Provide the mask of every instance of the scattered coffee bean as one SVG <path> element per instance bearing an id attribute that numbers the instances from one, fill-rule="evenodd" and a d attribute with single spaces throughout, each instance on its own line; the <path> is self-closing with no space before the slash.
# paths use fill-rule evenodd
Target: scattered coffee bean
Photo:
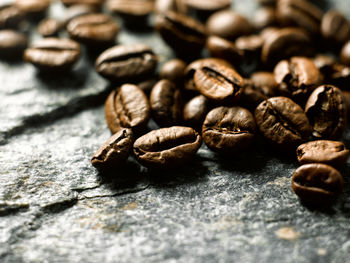
<path id="1" fill-rule="evenodd" d="M 322 36 L 326 39 L 327 44 L 331 44 L 328 46 L 333 46 L 338 47 L 342 45 L 348 40 L 350 39 L 350 22 L 339 12 L 335 10 L 332 10 L 328 12 L 323 16 L 321 27 Z"/>
<path id="2" fill-rule="evenodd" d="M 201 50 L 205 43 L 206 38 L 206 34 L 205 27 L 201 23 L 194 19 L 188 16 L 169 11 L 169 12 L 158 14 L 156 18 L 156 22 L 155 26 L 157 31 L 158 31 L 165 42 L 178 53 L 181 55 L 184 54 L 191 54 L 193 53 L 198 54 Z"/>
<path id="3" fill-rule="evenodd" d="M 0 29 L 13 28 L 17 28 L 20 22 L 23 21 L 24 17 L 24 13 L 18 8 L 14 5 L 7 4 L 3 5 L 0 4 Z"/>
<path id="4" fill-rule="evenodd" d="M 262 50 L 262 62 L 266 65 L 270 65 L 274 66 L 278 62 L 283 59 L 287 59 L 293 56 L 311 56 L 314 51 L 312 47 L 311 41 L 309 37 L 303 30 L 295 28 L 286 28 L 274 31 L 270 36 L 266 38 Z"/>
<path id="5" fill-rule="evenodd" d="M 183 84 L 184 78 L 184 74 L 186 66 L 186 64 L 183 60 L 179 59 L 171 59 L 162 65 L 159 74 L 160 79 L 167 79 L 179 85 Z"/>
<path id="6" fill-rule="evenodd" d="M 350 66 L 350 39 L 343 47 L 341 51 L 340 56 L 341 62 L 348 66 Z"/>
<path id="7" fill-rule="evenodd" d="M 350 152 L 345 146 L 342 142 L 338 141 L 322 140 L 316 140 L 318 141 L 313 141 L 303 144 L 298 147 L 296 152 L 298 161 L 300 164 L 313 163 L 323 163 L 334 167 L 338 169 L 342 167 L 346 162 L 350 154 Z"/>
<path id="8" fill-rule="evenodd" d="M 0 30 L 0 58 L 10 59 L 14 59 L 21 58 L 24 50 L 27 48 L 27 38 L 24 34 L 11 30 Z"/>
<path id="9" fill-rule="evenodd" d="M 209 17 L 206 23 L 206 27 L 209 34 L 218 36 L 226 39 L 233 40 L 241 36 L 251 34 L 253 31 L 253 27 L 247 19 L 239 14 L 232 10 L 224 10 L 215 13 Z"/>
<path id="10" fill-rule="evenodd" d="M 185 14 L 187 13 L 187 8 L 185 4 L 184 5 L 183 0 L 156 0 L 155 3 L 155 11 L 159 13 L 165 13 L 169 11 Z"/>
<path id="11" fill-rule="evenodd" d="M 305 107 L 305 111 L 309 119 L 310 123 L 313 127 L 313 136 L 317 138 L 328 139 L 337 139 L 341 137 L 345 129 L 346 125 L 347 118 L 346 113 L 346 107 L 344 98 L 341 90 L 334 86 L 330 85 L 324 85 L 317 88 L 310 96 L 307 102 Z"/>
<path id="12" fill-rule="evenodd" d="M 242 77 L 232 68 L 220 63 L 211 63 L 211 65 L 204 65 L 196 70 L 193 77 L 195 85 L 199 92 L 205 96 L 209 99 L 218 102 L 233 102 L 238 100 L 241 94 L 243 89 L 244 81 Z"/>
<path id="13" fill-rule="evenodd" d="M 250 35 L 248 36 L 242 36 L 238 38 L 235 42 L 237 48 L 242 52 L 245 59 L 248 60 L 259 60 L 261 56 L 261 53 L 262 47 L 264 43 L 264 39 L 259 35 Z"/>
<path id="14" fill-rule="evenodd" d="M 148 100 L 146 96 L 142 90 L 135 85 L 129 84 L 124 84 L 119 88 L 111 92 L 105 103 L 105 113 L 106 119 L 108 126 L 112 133 L 116 133 L 124 128 L 131 128 L 135 135 L 142 133 L 145 129 L 149 120 L 150 116 L 150 108 Z"/>
<path id="15" fill-rule="evenodd" d="M 126 161 L 132 149 L 133 143 L 133 135 L 131 129 L 123 129 L 118 132 L 109 138 L 96 152 L 93 156 L 91 160 L 92 165 L 96 168 L 103 171 L 109 169 L 118 168 L 118 166 L 123 165 Z"/>
<path id="16" fill-rule="evenodd" d="M 160 80 L 153 88 L 150 95 L 150 104 L 152 112 L 152 116 L 158 125 L 162 127 L 171 126 L 175 125 L 180 124 L 182 120 L 183 111 L 183 105 L 180 90 L 176 88 L 175 84 L 168 80 Z"/>
<path id="17" fill-rule="evenodd" d="M 311 93 L 320 83 L 322 79 L 319 71 L 311 59 L 303 57 L 293 57 L 289 60 L 283 60 L 277 64 L 274 70 L 275 79 L 278 85 L 279 90 L 281 95 L 288 97 L 291 97 L 294 101 L 303 106 Z"/>
<path id="18" fill-rule="evenodd" d="M 202 130 L 202 137 L 207 146 L 212 150 L 219 153 L 241 153 L 249 150 L 254 139 L 255 129 L 255 123 L 253 115 L 246 109 L 241 107 L 219 107 L 214 109 L 209 112 L 205 119 Z"/>
<path id="19" fill-rule="evenodd" d="M 73 19 L 82 15 L 91 14 L 97 12 L 97 9 L 93 6 L 84 4 L 80 4 L 78 5 L 73 5 L 67 8 L 65 12 L 64 24 L 66 25 Z"/>
<path id="20" fill-rule="evenodd" d="M 210 0 L 183 0 L 186 6 L 193 10 L 197 11 L 198 12 L 208 14 L 221 10 L 229 8 L 231 4 L 231 0 L 218 0 L 214 1 Z"/>
<path id="21" fill-rule="evenodd" d="M 206 46 L 211 56 L 214 57 L 220 58 L 228 61 L 232 64 L 238 66 L 241 62 L 243 60 L 243 56 L 244 54 L 242 50 L 238 49 L 238 48 L 235 43 L 220 37 L 215 36 L 211 36 L 207 38 Z"/>
<path id="22" fill-rule="evenodd" d="M 49 0 L 15 0 L 15 5 L 19 10 L 28 15 L 35 16 L 40 16 L 44 14 L 49 7 L 51 3 L 51 1 Z"/>
<path id="23" fill-rule="evenodd" d="M 97 72 L 106 78 L 112 81 L 123 81 L 139 79 L 142 77 L 146 77 L 152 75 L 156 69 L 157 63 L 157 57 L 154 53 L 150 47 L 144 44 L 131 44 L 127 45 L 118 45 L 110 48 L 104 51 L 97 59 L 95 65 Z"/>
<path id="24" fill-rule="evenodd" d="M 58 36 L 59 33 L 62 28 L 62 23 L 59 21 L 55 19 L 51 18 L 47 18 L 43 20 L 39 23 L 38 30 L 39 34 L 43 36 L 44 37 L 51 37 Z"/>
<path id="25" fill-rule="evenodd" d="M 208 99 L 206 97 L 202 95 L 198 95 L 186 103 L 184 109 L 183 113 L 183 117 L 185 124 L 195 129 L 200 132 L 201 132 L 202 128 L 202 125 L 206 116 L 209 111 L 210 107 L 210 103 Z"/>
<path id="26" fill-rule="evenodd" d="M 312 132 L 312 128 L 305 113 L 301 107 L 290 99 L 285 97 L 273 97 L 261 103 L 255 110 L 255 120 L 260 131 L 267 141 L 283 149 L 294 149 L 299 145 L 308 139 Z"/>
<path id="27" fill-rule="evenodd" d="M 27 62 L 31 63 L 38 68 L 43 71 L 55 71 L 68 70 L 77 62 L 80 57 L 81 53 L 80 45 L 76 42 L 69 39 L 47 38 L 37 42 L 27 49 L 26 49 L 24 54 L 24 58 Z"/>
<path id="28" fill-rule="evenodd" d="M 259 9 L 258 10 L 255 14 L 253 19 L 253 23 L 254 27 L 258 30 L 262 30 L 264 28 L 277 25 L 276 9 L 273 7 L 263 7 Z"/>
<path id="29" fill-rule="evenodd" d="M 95 8 L 100 8 L 104 4 L 105 0 L 61 0 L 61 1 L 65 6 L 82 5 L 89 5 Z"/>
<path id="30" fill-rule="evenodd" d="M 340 173 L 334 168 L 325 164 L 314 163 L 312 164 L 307 164 L 303 165 L 296 170 L 293 175 L 292 180 L 292 187 L 294 191 L 298 196 L 304 203 L 322 207 L 323 206 L 331 204 L 342 191 L 343 187 L 343 179 Z"/>
<path id="31" fill-rule="evenodd" d="M 185 162 L 191 161 L 200 147 L 202 142 L 201 136 L 192 128 L 179 126 L 173 126 L 173 127 L 158 129 L 150 132 L 137 139 L 134 144 L 134 153 L 138 161 L 143 165 L 151 168 L 162 169 L 173 168 L 178 166 L 182 166 Z"/>
<path id="32" fill-rule="evenodd" d="M 96 13 L 94 14 L 90 14 L 82 15 L 73 19 L 69 22 L 67 26 L 67 30 L 70 36 L 77 41 L 82 43 L 88 46 L 96 48 L 108 46 L 113 44 L 118 33 L 120 28 L 113 18 L 107 15 L 103 14 Z"/>

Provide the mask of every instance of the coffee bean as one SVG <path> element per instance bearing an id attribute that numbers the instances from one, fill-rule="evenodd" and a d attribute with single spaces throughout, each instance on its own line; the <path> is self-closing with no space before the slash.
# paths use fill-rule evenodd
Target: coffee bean
<path id="1" fill-rule="evenodd" d="M 39 34 L 43 36 L 44 37 L 49 37 L 58 36 L 59 33 L 62 28 L 62 23 L 59 21 L 55 19 L 51 18 L 47 18 L 43 20 L 39 23 L 38 30 Z"/>
<path id="2" fill-rule="evenodd" d="M 344 98 L 342 92 L 337 87 L 330 85 L 323 85 L 314 90 L 314 92 L 310 96 L 307 102 L 305 107 L 305 111 L 313 128 L 313 134 L 316 138 L 331 139 L 336 139 L 340 138 L 344 131 L 346 126 L 346 122 L 347 118 L 346 113 L 346 107 Z"/>
<path id="3" fill-rule="evenodd" d="M 18 8 L 14 5 L 7 4 L 3 5 L 0 4 L 0 29 L 9 28 L 17 28 L 20 22 L 23 21 L 24 17 L 24 13 Z"/>
<path id="4" fill-rule="evenodd" d="M 243 78 L 234 69 L 223 64 L 217 63 L 213 63 L 210 65 L 204 65 L 196 70 L 194 74 L 194 81 L 195 85 L 199 92 L 211 100 L 218 102 L 233 102 L 238 100 L 242 92 L 243 87 L 244 83 Z"/>
<path id="5" fill-rule="evenodd" d="M 187 8 L 185 4 L 184 5 L 183 0 L 156 0 L 155 3 L 155 11 L 159 13 L 164 13 L 170 11 L 185 14 L 187 13 Z"/>
<path id="6" fill-rule="evenodd" d="M 206 116 L 210 109 L 210 103 L 208 99 L 204 96 L 202 95 L 198 95 L 187 102 L 184 108 L 183 115 L 184 120 L 185 124 L 195 129 L 201 133 L 202 125 Z"/>
<path id="7" fill-rule="evenodd" d="M 133 145 L 133 135 L 131 129 L 122 129 L 111 137 L 96 151 L 91 160 L 92 165 L 96 168 L 103 171 L 105 170 L 112 169 L 124 164 L 130 153 Z"/>
<path id="8" fill-rule="evenodd" d="M 328 46 L 338 47 L 342 45 L 348 40 L 350 39 L 350 22 L 339 12 L 335 10 L 331 10 L 326 13 L 323 17 L 321 27 L 322 36 L 326 39 L 327 44 L 331 44 Z"/>
<path id="9" fill-rule="evenodd" d="M 150 132 L 136 140 L 133 147 L 134 149 L 134 153 L 138 161 L 143 165 L 151 168 L 162 169 L 173 168 L 178 166 L 182 166 L 185 162 L 192 160 L 201 145 L 202 141 L 200 135 L 193 129 L 188 127 L 174 126 L 173 127 L 158 129 Z"/>
<path id="10" fill-rule="evenodd" d="M 104 14 L 94 13 L 96 14 L 90 14 L 82 15 L 73 19 L 69 22 L 67 26 L 67 30 L 70 36 L 77 41 L 82 43 L 91 47 L 98 47 L 96 48 L 107 46 L 113 44 L 118 33 L 120 29 L 119 26 L 112 17 Z"/>
<path id="11" fill-rule="evenodd" d="M 143 26 L 137 22 L 143 22 L 154 10 L 154 1 L 150 0 L 109 0 L 108 3 L 108 7 L 110 11 L 119 15 L 123 18 L 126 23 L 138 23 L 137 27 L 139 27 Z"/>
<path id="12" fill-rule="evenodd" d="M 350 39 L 343 47 L 341 51 L 340 56 L 341 62 L 348 66 L 350 66 Z"/>
<path id="13" fill-rule="evenodd" d="M 266 65 L 270 65 L 274 66 L 278 62 L 283 59 L 287 59 L 293 56 L 311 56 L 314 51 L 312 47 L 311 41 L 307 34 L 302 30 L 295 28 L 285 28 L 283 29 L 277 30 L 268 37 L 266 39 L 263 46 L 262 51 L 262 62 Z"/>
<path id="14" fill-rule="evenodd" d="M 238 38 L 235 42 L 236 46 L 240 51 L 243 55 L 246 60 L 259 60 L 261 56 L 261 53 L 262 47 L 264 43 L 264 39 L 259 35 L 250 35 L 248 36 L 242 36 Z"/>
<path id="15" fill-rule="evenodd" d="M 27 38 L 24 34 L 11 30 L 0 30 L 0 58 L 10 59 L 14 59 L 21 58 L 24 50 L 26 49 L 27 45 Z"/>
<path id="16" fill-rule="evenodd" d="M 152 116 L 159 126 L 166 127 L 176 125 L 181 123 L 182 119 L 182 114 L 183 105 L 180 90 L 176 88 L 175 84 L 168 80 L 160 80 L 153 88 L 150 95 L 150 104 L 152 112 Z"/>
<path id="17" fill-rule="evenodd" d="M 97 10 L 94 6 L 83 4 L 79 4 L 77 5 L 73 5 L 67 8 L 65 12 L 64 24 L 66 25 L 73 19 L 80 16 L 97 12 Z"/>
<path id="18" fill-rule="evenodd" d="M 65 6 L 82 5 L 89 5 L 95 8 L 100 8 L 104 4 L 105 0 L 61 0 L 61 1 Z"/>
<path id="19" fill-rule="evenodd" d="M 136 82 L 136 85 L 148 96 L 155 85 L 158 81 L 158 79 L 154 76 L 150 76 L 150 77 L 140 81 Z"/>
<path id="20" fill-rule="evenodd" d="M 155 26 L 157 31 L 158 31 L 165 42 L 178 53 L 181 55 L 185 54 L 188 55 L 188 54 L 193 55 L 192 53 L 199 53 L 204 45 L 206 38 L 206 34 L 205 27 L 201 23 L 194 19 L 188 16 L 169 11 L 169 12 L 158 14 L 156 18 L 156 22 Z"/>
<path id="21" fill-rule="evenodd" d="M 263 7 L 259 9 L 258 9 L 255 14 L 253 18 L 253 23 L 254 27 L 258 30 L 262 30 L 264 28 L 277 25 L 276 9 L 273 7 Z"/>
<path id="22" fill-rule="evenodd" d="M 37 42 L 27 49 L 25 51 L 24 55 L 24 59 L 38 68 L 43 71 L 56 71 L 67 70 L 71 68 L 79 59 L 81 54 L 80 45 L 76 42 L 69 39 L 47 38 Z"/>
<path id="23" fill-rule="evenodd" d="M 211 56 L 227 60 L 228 61 L 232 64 L 238 66 L 242 60 L 243 58 L 244 52 L 237 48 L 237 47 L 235 43 L 220 37 L 215 36 L 211 36 L 207 38 L 206 46 Z"/>
<path id="24" fill-rule="evenodd" d="M 214 1 L 210 0 L 183 0 L 185 4 L 188 7 L 193 10 L 203 13 L 203 12 L 207 15 L 214 12 L 225 9 L 229 8 L 231 5 L 231 0 L 218 0 Z"/>
<path id="25" fill-rule="evenodd" d="M 148 123 L 150 116 L 150 108 L 148 100 L 146 96 L 142 90 L 135 85 L 129 84 L 124 84 L 119 88 L 111 92 L 105 103 L 105 113 L 106 119 L 108 126 L 112 133 L 116 133 L 124 128 L 131 128 L 135 135 L 142 133 L 145 129 Z"/>
<path id="26" fill-rule="evenodd" d="M 209 34 L 218 36 L 226 39 L 233 40 L 241 36 L 251 34 L 253 31 L 253 27 L 247 19 L 239 14 L 232 10 L 224 10 L 215 13 L 209 17 L 206 23 L 206 27 Z"/>
<path id="27" fill-rule="evenodd" d="M 49 0 L 15 0 L 15 5 L 19 10 L 28 15 L 40 16 L 44 14 L 49 7 L 51 3 L 51 1 Z"/>
<path id="28" fill-rule="evenodd" d="M 342 91 L 344 98 L 345 103 L 347 112 L 347 117 L 349 121 L 350 113 L 350 92 L 348 91 Z"/>
<path id="29" fill-rule="evenodd" d="M 255 87 L 259 88 L 266 96 L 271 97 L 276 96 L 277 92 L 277 83 L 275 80 L 274 74 L 270 72 L 258 71 L 254 73 L 253 73 L 250 78 L 253 83 Z"/>
<path id="30" fill-rule="evenodd" d="M 219 107 L 214 109 L 209 112 L 205 119 L 202 130 L 202 137 L 207 146 L 212 150 L 219 153 L 241 153 L 249 150 L 254 139 L 255 129 L 256 126 L 253 115 L 246 109 L 241 107 Z"/>
<path id="31" fill-rule="evenodd" d="M 266 140 L 276 146 L 283 149 L 288 149 L 295 148 L 308 139 L 312 132 L 312 128 L 305 113 L 301 107 L 290 99 L 285 97 L 273 97 L 261 103 L 255 110 L 255 120 L 260 131 Z"/>
<path id="32" fill-rule="evenodd" d="M 319 71 L 311 59 L 303 57 L 293 57 L 289 60 L 283 60 L 277 64 L 274 70 L 275 79 L 277 83 L 279 88 L 280 94 L 287 97 L 291 97 L 294 101 L 303 106 L 311 93 L 320 83 L 322 79 L 321 75 Z"/>
<path id="33" fill-rule="evenodd" d="M 140 79 L 141 77 L 145 77 L 149 76 L 153 74 L 156 68 L 157 64 L 157 57 L 154 53 L 150 47 L 144 44 L 130 44 L 128 45 L 118 45 L 110 48 L 104 51 L 97 59 L 95 65 L 97 72 L 106 78 L 112 81 L 122 81 Z"/>
<path id="34" fill-rule="evenodd" d="M 343 186 L 343 179 L 341 175 L 337 170 L 332 167 L 325 164 L 314 163 L 312 164 L 306 164 L 299 167 L 294 173 L 292 179 L 292 187 L 297 196 L 305 203 L 318 206 L 323 207 L 330 204 L 335 201 L 336 197 L 342 192 Z"/>
<path id="35" fill-rule="evenodd" d="M 271 26 L 267 27 L 261 30 L 259 35 L 263 38 L 264 42 L 272 35 L 280 30 L 280 28 Z"/>
<path id="36" fill-rule="evenodd" d="M 277 9 L 278 15 L 283 24 L 290 25 L 295 25 L 300 27 L 304 29 L 308 32 L 312 34 L 320 34 L 320 27 L 321 21 L 323 14 L 321 10 L 309 1 L 301 0 L 279 0 L 277 5 Z"/>
<path id="37" fill-rule="evenodd" d="M 323 163 L 332 166 L 336 168 L 341 168 L 346 162 L 350 154 L 350 152 L 345 146 L 342 142 L 338 141 L 322 140 L 316 140 L 318 141 L 313 141 L 303 144 L 298 147 L 296 152 L 298 161 L 300 164 L 313 163 Z"/>
<path id="38" fill-rule="evenodd" d="M 184 72 L 186 67 L 186 63 L 183 60 L 179 59 L 171 59 L 162 65 L 159 75 L 160 79 L 167 79 L 179 85 L 183 84 L 184 78 Z"/>

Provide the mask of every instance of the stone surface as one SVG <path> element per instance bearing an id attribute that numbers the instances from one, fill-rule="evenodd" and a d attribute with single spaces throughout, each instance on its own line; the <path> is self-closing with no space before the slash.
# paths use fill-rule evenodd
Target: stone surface
<path id="1" fill-rule="evenodd" d="M 316 211 L 301 205 L 291 188 L 290 178 L 297 165 L 296 160 L 289 160 L 266 151 L 260 141 L 250 156 L 232 156 L 228 159 L 223 159 L 210 151 L 203 145 L 192 164 L 166 173 L 154 173 L 139 165 L 130 157 L 126 166 L 109 174 L 100 174 L 90 165 L 90 158 L 96 150 L 110 135 L 104 118 L 103 103 L 111 87 L 93 71 L 91 60 L 85 59 L 80 62 L 71 74 L 59 78 L 39 75 L 31 65 L 0 63 L 0 132 L 1 136 L 0 159 L 0 262 L 294 262 L 323 262 L 348 263 L 350 259 L 350 160 L 342 171 L 345 182 L 344 192 L 333 208 L 323 211 Z M 142 40 L 155 48 L 162 62 L 173 54 L 156 35 L 143 33 L 137 35 L 125 30 L 119 37 L 120 43 L 132 43 Z M 247 15 L 254 6 L 253 1 L 236 1 L 236 8 Z M 349 7 L 339 0 L 335 6 L 342 6 L 350 16 Z M 350 148 L 350 131 L 346 132 L 344 142 Z"/>

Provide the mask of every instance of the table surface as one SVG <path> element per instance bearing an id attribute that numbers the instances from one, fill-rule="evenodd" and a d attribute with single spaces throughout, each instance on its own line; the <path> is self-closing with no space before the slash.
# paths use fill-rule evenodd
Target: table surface
<path id="1" fill-rule="evenodd" d="M 224 159 L 211 152 L 203 145 L 193 162 L 188 166 L 164 173 L 155 174 L 140 166 L 130 158 L 128 165 L 108 176 L 99 174 L 90 164 L 90 158 L 97 148 L 110 136 L 104 117 L 103 103 L 112 87 L 93 70 L 93 59 L 85 55 L 72 72 L 63 76 L 55 77 L 39 74 L 30 64 L 0 62 L 0 262 L 9 262 L 294 262 L 350 262 L 350 160 L 342 171 L 345 181 L 345 188 L 342 196 L 332 208 L 325 211 L 312 210 L 301 205 L 291 188 L 291 175 L 298 165 L 295 161 L 266 151 L 261 143 L 257 143 L 257 150 L 247 156 L 234 156 Z M 146 43 L 153 47 L 162 63 L 174 55 L 155 33 L 123 30 L 118 37 L 118 43 Z M 253 0 L 236 2 L 234 8 L 249 17 L 253 16 L 256 5 Z M 334 6 L 350 17 L 350 6 L 348 1 L 320 1 L 326 10 Z M 63 8 L 56 2 L 51 11 L 51 16 L 62 16 Z M 350 131 L 347 131 L 343 141 L 350 147 Z"/>

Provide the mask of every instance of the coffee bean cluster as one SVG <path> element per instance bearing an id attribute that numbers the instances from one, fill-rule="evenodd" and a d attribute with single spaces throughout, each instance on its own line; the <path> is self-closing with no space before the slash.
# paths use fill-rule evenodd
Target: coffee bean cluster
<path id="1" fill-rule="evenodd" d="M 258 0 L 260 7 L 251 21 L 233 10 L 231 0 L 60 0 L 66 9 L 64 21 L 45 16 L 51 4 L 50 0 L 17 0 L 12 4 L 0 4 L 0 57 L 5 60 L 22 58 L 47 74 L 56 74 L 70 70 L 81 57 L 83 47 L 98 54 L 95 63 L 95 70 L 116 87 L 109 95 L 105 103 L 105 115 L 108 126 L 113 135 L 94 154 L 91 161 L 93 166 L 102 172 L 122 166 L 132 152 L 140 164 L 151 169 L 169 169 L 183 165 L 191 161 L 204 141 L 208 148 L 220 155 L 232 157 L 249 152 L 259 136 L 265 141 L 265 145 L 279 151 L 283 154 L 295 153 L 301 166 L 296 170 L 292 178 L 292 188 L 304 203 L 322 206 L 332 204 L 343 188 L 343 178 L 339 171 L 346 162 L 350 152 L 340 140 L 346 127 L 350 102 L 350 23 L 340 11 L 332 10 L 325 13 L 309 0 Z M 148 28 L 153 28 L 173 51 L 176 57 L 160 65 L 156 50 L 144 43 L 123 45 L 114 45 L 121 28 L 114 15 L 118 15 L 126 26 L 136 33 Z M 39 22 L 36 31 L 44 38 L 28 46 L 27 35 L 20 33 L 21 25 L 27 21 Z M 154 130 L 147 130 L 150 118 L 161 128 Z"/>

